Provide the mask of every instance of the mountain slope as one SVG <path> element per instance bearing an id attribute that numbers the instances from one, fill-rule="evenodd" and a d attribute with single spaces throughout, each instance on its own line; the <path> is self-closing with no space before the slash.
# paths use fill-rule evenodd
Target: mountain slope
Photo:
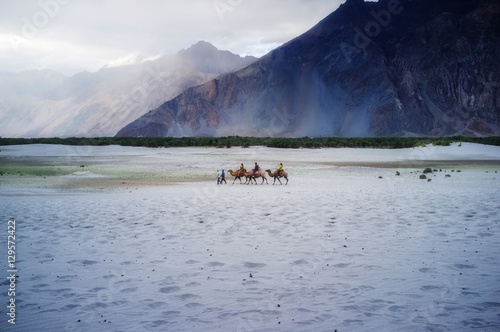
<path id="1" fill-rule="evenodd" d="M 494 0 L 467 1 L 463 0 L 443 0 L 438 2 L 430 0 L 381 0 L 377 3 L 358 0 L 349 0 L 310 30 L 273 51 L 250 65 L 189 89 L 124 127 L 116 136 L 252 135 L 257 136 L 376 136 L 403 135 L 499 135 L 500 97 L 499 84 L 496 80 L 500 73 L 497 61 L 500 57 L 500 5 Z"/>
<path id="2" fill-rule="evenodd" d="M 0 73 L 0 80 L 0 123 L 0 136 L 17 137 L 83 136 L 113 136 L 123 126 L 144 114 L 148 110 L 158 107 L 162 102 L 175 96 L 190 87 L 204 83 L 226 72 L 238 68 L 256 60 L 252 57 L 243 58 L 226 51 L 220 51 L 207 42 L 200 42 L 173 55 L 168 55 L 154 61 L 148 61 L 140 64 L 109 68 L 104 68 L 94 73 L 83 72 L 69 78 L 52 71 L 34 71 L 19 73 Z"/>

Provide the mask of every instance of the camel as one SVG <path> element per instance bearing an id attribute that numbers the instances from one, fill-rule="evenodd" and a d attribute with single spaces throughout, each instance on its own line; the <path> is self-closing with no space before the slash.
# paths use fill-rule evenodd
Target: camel
<path id="1" fill-rule="evenodd" d="M 267 177 L 266 179 L 265 174 L 262 170 L 257 171 L 255 174 L 255 178 L 253 178 L 253 170 L 249 171 L 251 172 L 245 172 L 244 175 L 247 179 L 246 183 L 248 184 L 253 181 L 255 181 L 255 184 L 257 184 L 257 182 L 256 178 L 262 177 L 262 181 L 261 184 L 263 184 L 264 180 L 265 180 L 268 185 Z M 248 183 L 247 182 L 248 180 Z"/>
<path id="2" fill-rule="evenodd" d="M 287 172 L 283 171 L 282 171 L 280 175 L 278 175 L 278 170 L 276 170 L 273 174 L 268 168 L 266 171 L 270 177 L 273 177 L 274 179 L 273 186 L 275 183 L 276 179 L 278 180 L 280 184 L 282 184 L 279 178 L 284 177 L 286 180 L 286 185 L 288 182 L 288 176 Z"/>
<path id="3" fill-rule="evenodd" d="M 241 179 L 242 176 L 245 176 L 246 171 L 245 169 L 241 169 L 235 172 L 234 173 L 231 169 L 227 171 L 232 175 L 230 176 L 235 176 L 235 179 L 234 179 L 232 184 L 234 184 L 235 180 L 238 179 L 240 180 L 240 184 L 242 184 Z"/>

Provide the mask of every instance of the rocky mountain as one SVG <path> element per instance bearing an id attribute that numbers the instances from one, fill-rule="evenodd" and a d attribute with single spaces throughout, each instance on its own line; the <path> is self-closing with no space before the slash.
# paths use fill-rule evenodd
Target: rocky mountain
<path id="1" fill-rule="evenodd" d="M 500 97 L 500 3 L 495 0 L 380 0 L 376 2 L 365 2 L 361 0 L 347 0 L 343 5 L 307 32 L 276 49 L 252 64 L 221 76 L 202 85 L 191 88 L 132 122 L 119 131 L 117 136 L 182 136 L 197 135 L 306 136 L 389 136 L 500 135 Z"/>
<path id="2" fill-rule="evenodd" d="M 160 106 L 164 101 L 174 97 L 190 87 L 204 83 L 224 73 L 241 67 L 256 60 L 254 57 L 241 57 L 226 51 L 220 51 L 207 42 L 200 42 L 173 55 L 168 55 L 153 61 L 144 62 L 140 64 L 109 68 L 104 68 L 95 73 L 83 72 L 70 77 L 48 70 L 13 73 L 0 73 L 0 136 L 15 137 L 113 136 L 124 126 L 150 110 Z"/>

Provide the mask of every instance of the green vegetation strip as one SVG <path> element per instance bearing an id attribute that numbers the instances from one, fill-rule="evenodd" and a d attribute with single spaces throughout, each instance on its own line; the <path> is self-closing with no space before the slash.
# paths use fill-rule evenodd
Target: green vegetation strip
<path id="1" fill-rule="evenodd" d="M 0 146 L 4 145 L 44 144 L 105 146 L 110 145 L 152 147 L 210 147 L 229 148 L 233 146 L 247 147 L 252 146 L 263 146 L 279 148 L 322 148 L 339 147 L 362 148 L 386 148 L 391 149 L 408 148 L 430 144 L 447 146 L 455 142 L 466 142 L 500 146 L 500 137 L 470 137 L 460 136 L 433 138 L 411 137 L 384 137 L 362 138 L 318 137 L 314 138 L 308 137 L 292 138 L 250 137 L 231 136 L 227 137 L 136 137 L 132 138 L 126 137 L 66 138 L 0 138 Z"/>
<path id="2" fill-rule="evenodd" d="M 79 168 L 72 166 L 30 166 L 20 165 L 12 166 L 0 165 L 0 176 L 8 175 L 21 176 L 58 176 L 71 174 L 73 172 L 79 171 Z"/>

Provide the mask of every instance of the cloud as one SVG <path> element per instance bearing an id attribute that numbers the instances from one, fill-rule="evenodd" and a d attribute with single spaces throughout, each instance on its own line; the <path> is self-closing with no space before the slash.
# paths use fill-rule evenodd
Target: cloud
<path id="1" fill-rule="evenodd" d="M 141 58 L 143 58 L 140 54 L 136 53 L 132 53 L 125 56 L 121 57 L 117 59 L 114 59 L 108 62 L 105 66 L 106 67 L 114 67 L 126 65 L 136 64 L 140 62 L 141 62 Z"/>
<path id="2" fill-rule="evenodd" d="M 209 41 L 218 48 L 228 50 L 237 54 L 260 56 L 304 32 L 337 8 L 343 0 L 276 0 L 272 1 L 258 0 L 192 0 L 188 1 L 166 0 L 25 0 L 4 2 L 0 15 L 0 71 L 17 71 L 36 68 L 51 68 L 69 75 L 85 70 L 94 71 L 105 65 L 110 66 L 136 62 L 149 57 L 176 52 L 201 40 Z"/>

